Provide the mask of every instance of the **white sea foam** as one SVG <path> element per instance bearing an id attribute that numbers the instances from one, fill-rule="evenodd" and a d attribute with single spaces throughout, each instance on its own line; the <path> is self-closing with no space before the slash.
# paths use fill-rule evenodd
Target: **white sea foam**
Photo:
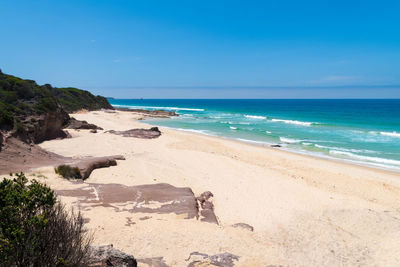
<path id="1" fill-rule="evenodd" d="M 173 107 L 167 107 L 149 106 L 139 106 L 121 105 L 112 105 L 115 107 L 123 107 L 133 109 L 155 109 L 172 110 L 176 110 L 193 111 L 204 111 L 204 109 L 187 108 Z"/>
<path id="2" fill-rule="evenodd" d="M 237 130 L 237 128 L 235 127 L 230 126 L 229 128 L 232 130 Z"/>
<path id="3" fill-rule="evenodd" d="M 266 131 L 267 134 L 271 134 L 271 131 Z"/>
<path id="4" fill-rule="evenodd" d="M 254 119 L 265 119 L 268 117 L 263 116 L 249 115 L 243 115 L 247 118 Z"/>
<path id="5" fill-rule="evenodd" d="M 174 129 L 176 130 L 190 132 L 204 134 L 209 135 L 213 135 L 208 132 L 204 130 L 197 130 L 191 129 L 177 128 L 167 127 L 163 126 L 166 128 Z"/>
<path id="6" fill-rule="evenodd" d="M 305 126 L 310 126 L 316 123 L 310 122 L 304 122 L 295 120 L 291 120 L 275 119 L 271 119 L 271 121 L 276 122 L 282 122 L 282 123 L 298 125 Z"/>
<path id="7" fill-rule="evenodd" d="M 385 136 L 396 137 L 400 138 L 400 133 L 394 131 L 392 132 L 380 132 L 380 134 Z"/>
<path id="8" fill-rule="evenodd" d="M 351 149 L 340 147 L 325 146 L 321 145 L 315 144 L 315 147 L 324 149 L 340 151 L 348 152 L 359 153 L 378 153 L 380 152 L 369 150 Z"/>
<path id="9" fill-rule="evenodd" d="M 357 155 L 353 153 L 349 152 L 334 150 L 329 151 L 329 153 L 333 155 L 339 155 L 347 157 L 351 159 L 354 159 L 366 162 L 378 163 L 391 165 L 400 166 L 400 161 L 389 159 L 381 158 L 377 157 L 373 157 L 367 156 Z"/>
<path id="10" fill-rule="evenodd" d="M 248 143 L 261 144 L 271 144 L 267 142 L 257 141 L 251 140 L 239 138 L 235 139 L 237 140 Z"/>
<path id="11" fill-rule="evenodd" d="M 300 143 L 302 140 L 288 138 L 282 137 L 280 137 L 280 141 L 284 142 L 285 143 L 291 144 L 296 143 Z"/>

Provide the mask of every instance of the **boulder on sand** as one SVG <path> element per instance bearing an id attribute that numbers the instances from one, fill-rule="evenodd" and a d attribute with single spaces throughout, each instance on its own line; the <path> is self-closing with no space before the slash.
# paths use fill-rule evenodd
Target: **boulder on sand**
<path id="1" fill-rule="evenodd" d="M 137 267 L 137 263 L 136 259 L 132 256 L 114 248 L 113 245 L 105 245 L 101 246 L 91 246 L 91 257 L 90 262 L 88 266 L 91 267 L 106 267 L 110 266 L 119 267 Z"/>
<path id="2" fill-rule="evenodd" d="M 214 195 L 209 191 L 205 191 L 207 192 L 204 192 L 198 197 L 196 199 L 199 203 L 199 210 L 200 220 L 206 222 L 218 224 L 218 221 L 215 215 L 214 210 L 214 206 L 211 199 Z"/>

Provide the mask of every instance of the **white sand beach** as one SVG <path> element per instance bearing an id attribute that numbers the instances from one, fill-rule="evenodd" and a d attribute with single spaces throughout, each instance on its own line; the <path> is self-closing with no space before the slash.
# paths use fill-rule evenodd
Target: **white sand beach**
<path id="1" fill-rule="evenodd" d="M 105 129 L 92 134 L 87 130 L 69 130 L 73 138 L 47 141 L 39 145 L 44 149 L 67 157 L 122 155 L 127 159 L 119 162 L 117 166 L 95 170 L 85 182 L 80 184 L 62 178 L 55 174 L 52 166 L 34 170 L 27 176 L 41 180 L 56 190 L 83 188 L 89 183 L 106 184 L 121 184 L 129 186 L 164 183 L 179 187 L 190 187 L 196 197 L 207 190 L 212 192 L 218 225 L 194 219 L 187 219 L 181 214 L 134 213 L 105 206 L 96 206 L 81 202 L 82 198 L 71 196 L 60 196 L 60 200 L 76 210 L 80 208 L 88 222 L 86 226 L 94 233 L 94 244 L 112 244 L 117 248 L 138 258 L 162 257 L 167 266 L 188 266 L 190 253 L 197 252 L 212 255 L 227 252 L 239 257 L 234 266 L 396 266 L 400 264 L 400 174 L 292 153 L 269 147 L 257 146 L 209 136 L 161 128 L 162 135 L 155 139 L 142 139 L 119 136 L 104 132 L 108 130 L 126 130 L 134 128 L 150 128 L 144 122 L 136 120 L 141 116 L 128 112 L 117 111 L 113 113 L 96 111 L 70 115 L 95 124 Z M 238 222 L 254 226 L 254 231 L 231 227 Z"/>

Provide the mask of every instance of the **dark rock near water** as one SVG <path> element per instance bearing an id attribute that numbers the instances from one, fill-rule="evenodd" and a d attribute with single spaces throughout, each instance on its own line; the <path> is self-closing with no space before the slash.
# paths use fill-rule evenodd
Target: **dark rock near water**
<path id="1" fill-rule="evenodd" d="M 149 129 L 133 129 L 125 131 L 116 131 L 112 130 L 105 132 L 108 133 L 124 136 L 122 137 L 132 137 L 145 139 L 149 139 L 158 138 L 161 134 L 160 129 L 159 131 L 158 127 L 153 127 Z"/>
<path id="2" fill-rule="evenodd" d="M 123 111 L 131 112 L 140 114 L 145 115 L 149 117 L 167 118 L 175 116 L 179 116 L 179 115 L 172 111 L 158 110 L 150 110 L 138 109 L 120 108 L 116 108 L 116 110 Z"/>
<path id="3" fill-rule="evenodd" d="M 186 261 L 190 261 L 188 267 L 205 266 L 231 267 L 235 267 L 234 261 L 238 261 L 239 257 L 230 253 L 225 252 L 220 254 L 210 255 L 203 253 L 196 252 L 192 252 L 189 257 Z"/>
<path id="4" fill-rule="evenodd" d="M 278 148 L 282 146 L 278 144 L 274 144 L 276 145 L 271 145 L 271 147 L 276 148 Z"/>
<path id="5" fill-rule="evenodd" d="M 92 129 L 91 131 L 90 129 L 90 133 L 97 133 L 97 130 L 96 129 Z"/>
<path id="6" fill-rule="evenodd" d="M 235 223 L 237 224 L 233 224 L 232 227 L 236 228 L 240 228 L 251 231 L 255 231 L 254 230 L 253 226 L 243 223 Z"/>
<path id="7" fill-rule="evenodd" d="M 71 118 L 69 121 L 67 128 L 72 129 L 86 129 L 99 130 L 103 130 L 103 128 L 96 126 L 98 125 L 88 123 L 87 121 L 82 121 L 74 119 L 76 118 Z"/>
<path id="8" fill-rule="evenodd" d="M 114 248 L 113 245 L 106 245 L 102 246 L 91 246 L 91 259 L 88 267 L 106 267 L 110 266 L 119 267 L 137 267 L 137 263 L 136 259 L 132 256 Z"/>

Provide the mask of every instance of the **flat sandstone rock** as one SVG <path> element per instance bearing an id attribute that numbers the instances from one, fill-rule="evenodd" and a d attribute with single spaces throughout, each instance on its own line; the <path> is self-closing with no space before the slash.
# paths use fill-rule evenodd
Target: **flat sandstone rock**
<path id="1" fill-rule="evenodd" d="M 158 127 L 153 127 L 149 129 L 132 129 L 124 131 L 118 131 L 112 130 L 105 132 L 108 133 L 124 136 L 122 137 L 132 137 L 146 139 L 151 139 L 159 137 L 161 134 L 160 129 L 159 131 Z"/>
<path id="2" fill-rule="evenodd" d="M 57 195 L 66 196 L 78 197 L 81 203 L 90 206 L 102 206 L 114 208 L 117 212 L 122 211 L 126 211 L 134 213 L 157 213 L 161 214 L 174 213 L 180 215 L 185 213 L 186 219 L 199 218 L 204 218 L 200 211 L 198 201 L 190 188 L 186 187 L 182 188 L 173 186 L 169 184 L 164 183 L 132 186 L 128 186 L 120 184 L 104 184 L 88 183 L 87 186 L 78 189 L 64 190 L 57 190 Z M 213 210 L 209 210 L 212 219 L 216 217 Z M 205 220 L 203 221 L 217 223 L 215 218 L 215 221 Z"/>

